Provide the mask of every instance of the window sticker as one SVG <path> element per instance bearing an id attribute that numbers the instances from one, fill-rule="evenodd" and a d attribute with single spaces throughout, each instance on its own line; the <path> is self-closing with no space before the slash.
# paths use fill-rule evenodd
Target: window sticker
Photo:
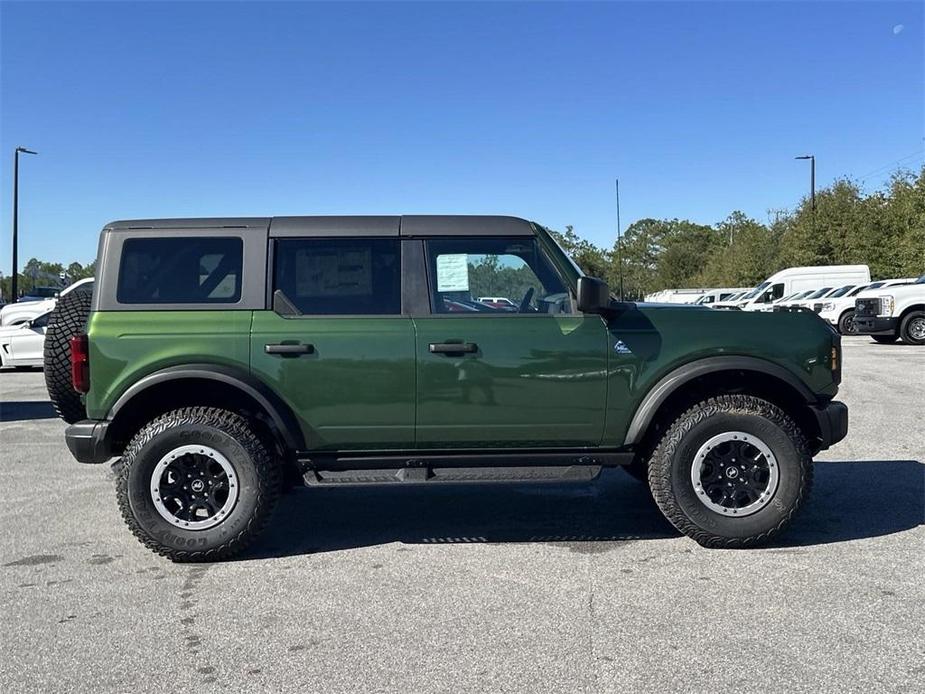
<path id="1" fill-rule="evenodd" d="M 372 293 L 371 262 L 369 249 L 345 250 L 332 253 L 314 252 L 310 249 L 299 249 L 296 253 L 296 291 L 298 296 L 341 296 L 368 295 Z"/>
<path id="2" fill-rule="evenodd" d="M 445 254 L 436 256 L 437 292 L 446 292 L 469 291 L 469 283 L 468 254 Z"/>

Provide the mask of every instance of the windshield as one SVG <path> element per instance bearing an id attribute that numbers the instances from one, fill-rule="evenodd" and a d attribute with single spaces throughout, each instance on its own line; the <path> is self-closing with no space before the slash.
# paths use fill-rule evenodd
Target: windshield
<path id="1" fill-rule="evenodd" d="M 771 284 L 767 281 L 760 284 L 742 297 L 744 299 L 750 299 L 756 296 Z"/>
<path id="2" fill-rule="evenodd" d="M 854 288 L 854 285 L 847 285 L 840 288 L 829 294 L 827 298 L 835 298 L 840 297 L 844 295 Z"/>
<path id="3" fill-rule="evenodd" d="M 924 274 L 918 278 L 915 283 L 916 284 L 925 284 L 925 274 Z"/>
<path id="4" fill-rule="evenodd" d="M 832 289 L 831 287 L 825 287 L 811 293 L 805 298 L 809 299 L 813 299 L 821 297 Z"/>
<path id="5" fill-rule="evenodd" d="M 534 222 L 535 226 L 540 227 L 545 231 L 547 236 L 556 246 L 561 253 L 568 261 L 579 277 L 585 276 L 585 274 L 574 260 L 562 247 L 551 230 Z"/>

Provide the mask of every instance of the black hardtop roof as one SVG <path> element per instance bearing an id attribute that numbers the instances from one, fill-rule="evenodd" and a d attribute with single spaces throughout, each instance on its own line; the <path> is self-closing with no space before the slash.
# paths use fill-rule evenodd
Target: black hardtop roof
<path id="1" fill-rule="evenodd" d="M 401 236 L 504 235 L 523 236 L 535 234 L 533 226 L 529 221 L 517 217 L 497 215 L 404 215 L 400 216 L 313 216 L 218 218 L 197 218 L 126 220 L 115 221 L 106 225 L 103 231 L 223 229 L 269 229 L 269 236 Z"/>

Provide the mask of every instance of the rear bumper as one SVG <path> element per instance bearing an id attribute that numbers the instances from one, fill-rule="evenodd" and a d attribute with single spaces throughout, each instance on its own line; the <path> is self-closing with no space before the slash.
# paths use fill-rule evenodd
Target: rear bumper
<path id="1" fill-rule="evenodd" d="M 95 464 L 105 462 L 113 456 L 107 434 L 109 422 L 96 420 L 83 420 L 69 425 L 65 431 L 65 437 L 68 448 L 78 462 Z"/>
<path id="2" fill-rule="evenodd" d="M 892 335 L 897 333 L 899 320 L 895 317 L 859 317 L 855 316 L 855 325 L 859 334 L 877 335 L 886 334 Z"/>
<path id="3" fill-rule="evenodd" d="M 820 407 L 813 407 L 812 409 L 818 423 L 820 434 L 820 443 L 819 450 L 825 450 L 846 437 L 848 429 L 848 407 L 840 401 L 830 401 L 827 405 Z"/>

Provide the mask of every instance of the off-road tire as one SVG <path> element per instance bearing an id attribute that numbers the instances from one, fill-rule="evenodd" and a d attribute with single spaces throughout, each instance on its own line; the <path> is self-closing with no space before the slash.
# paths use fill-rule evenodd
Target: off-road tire
<path id="1" fill-rule="evenodd" d="M 279 497 L 281 485 L 281 470 L 247 420 L 238 414 L 216 408 L 192 407 L 169 412 L 152 421 L 140 430 L 129 443 L 123 455 L 116 479 L 116 488 L 119 507 L 127 526 L 145 546 L 175 562 L 205 562 L 225 560 L 243 551 L 260 533 L 269 519 Z M 233 466 L 238 482 L 238 499 L 228 515 L 216 525 L 205 530 L 189 530 L 177 527 L 161 517 L 151 497 L 151 476 L 160 459 L 172 449 L 187 444 L 206 445 L 219 451 Z"/>
<path id="2" fill-rule="evenodd" d="M 898 333 L 893 335 L 871 335 L 872 339 L 876 342 L 882 344 L 890 344 L 895 343 L 899 337 Z"/>
<path id="3" fill-rule="evenodd" d="M 43 358 L 46 387 L 51 401 L 59 417 L 70 424 L 86 418 L 86 410 L 79 393 L 73 389 L 71 380 L 70 341 L 72 337 L 85 331 L 90 310 L 92 295 L 92 285 L 83 285 L 59 298 L 50 317 L 45 336 Z"/>
<path id="4" fill-rule="evenodd" d="M 858 335 L 857 328 L 854 322 L 854 317 L 855 313 L 854 309 L 850 309 L 842 313 L 838 321 L 838 329 L 840 334 L 845 335 Z"/>
<path id="5" fill-rule="evenodd" d="M 746 395 L 722 395 L 702 401 L 678 416 L 657 445 L 649 465 L 649 485 L 656 503 L 675 528 L 704 546 L 714 548 L 746 548 L 766 543 L 781 533 L 804 503 L 812 484 L 812 463 L 804 435 L 793 419 L 775 405 L 757 397 Z M 750 515 L 737 517 L 720 514 L 700 502 L 691 479 L 691 468 L 698 448 L 714 435 L 732 431 L 744 432 L 758 437 L 772 450 L 778 466 L 779 480 L 776 491 L 767 504 Z"/>
<path id="6" fill-rule="evenodd" d="M 925 344 L 925 338 L 912 336 L 912 325 L 917 321 L 925 321 L 925 311 L 915 310 L 908 313 L 902 320 L 900 330 L 900 335 L 903 342 L 910 345 L 921 345 Z"/>

